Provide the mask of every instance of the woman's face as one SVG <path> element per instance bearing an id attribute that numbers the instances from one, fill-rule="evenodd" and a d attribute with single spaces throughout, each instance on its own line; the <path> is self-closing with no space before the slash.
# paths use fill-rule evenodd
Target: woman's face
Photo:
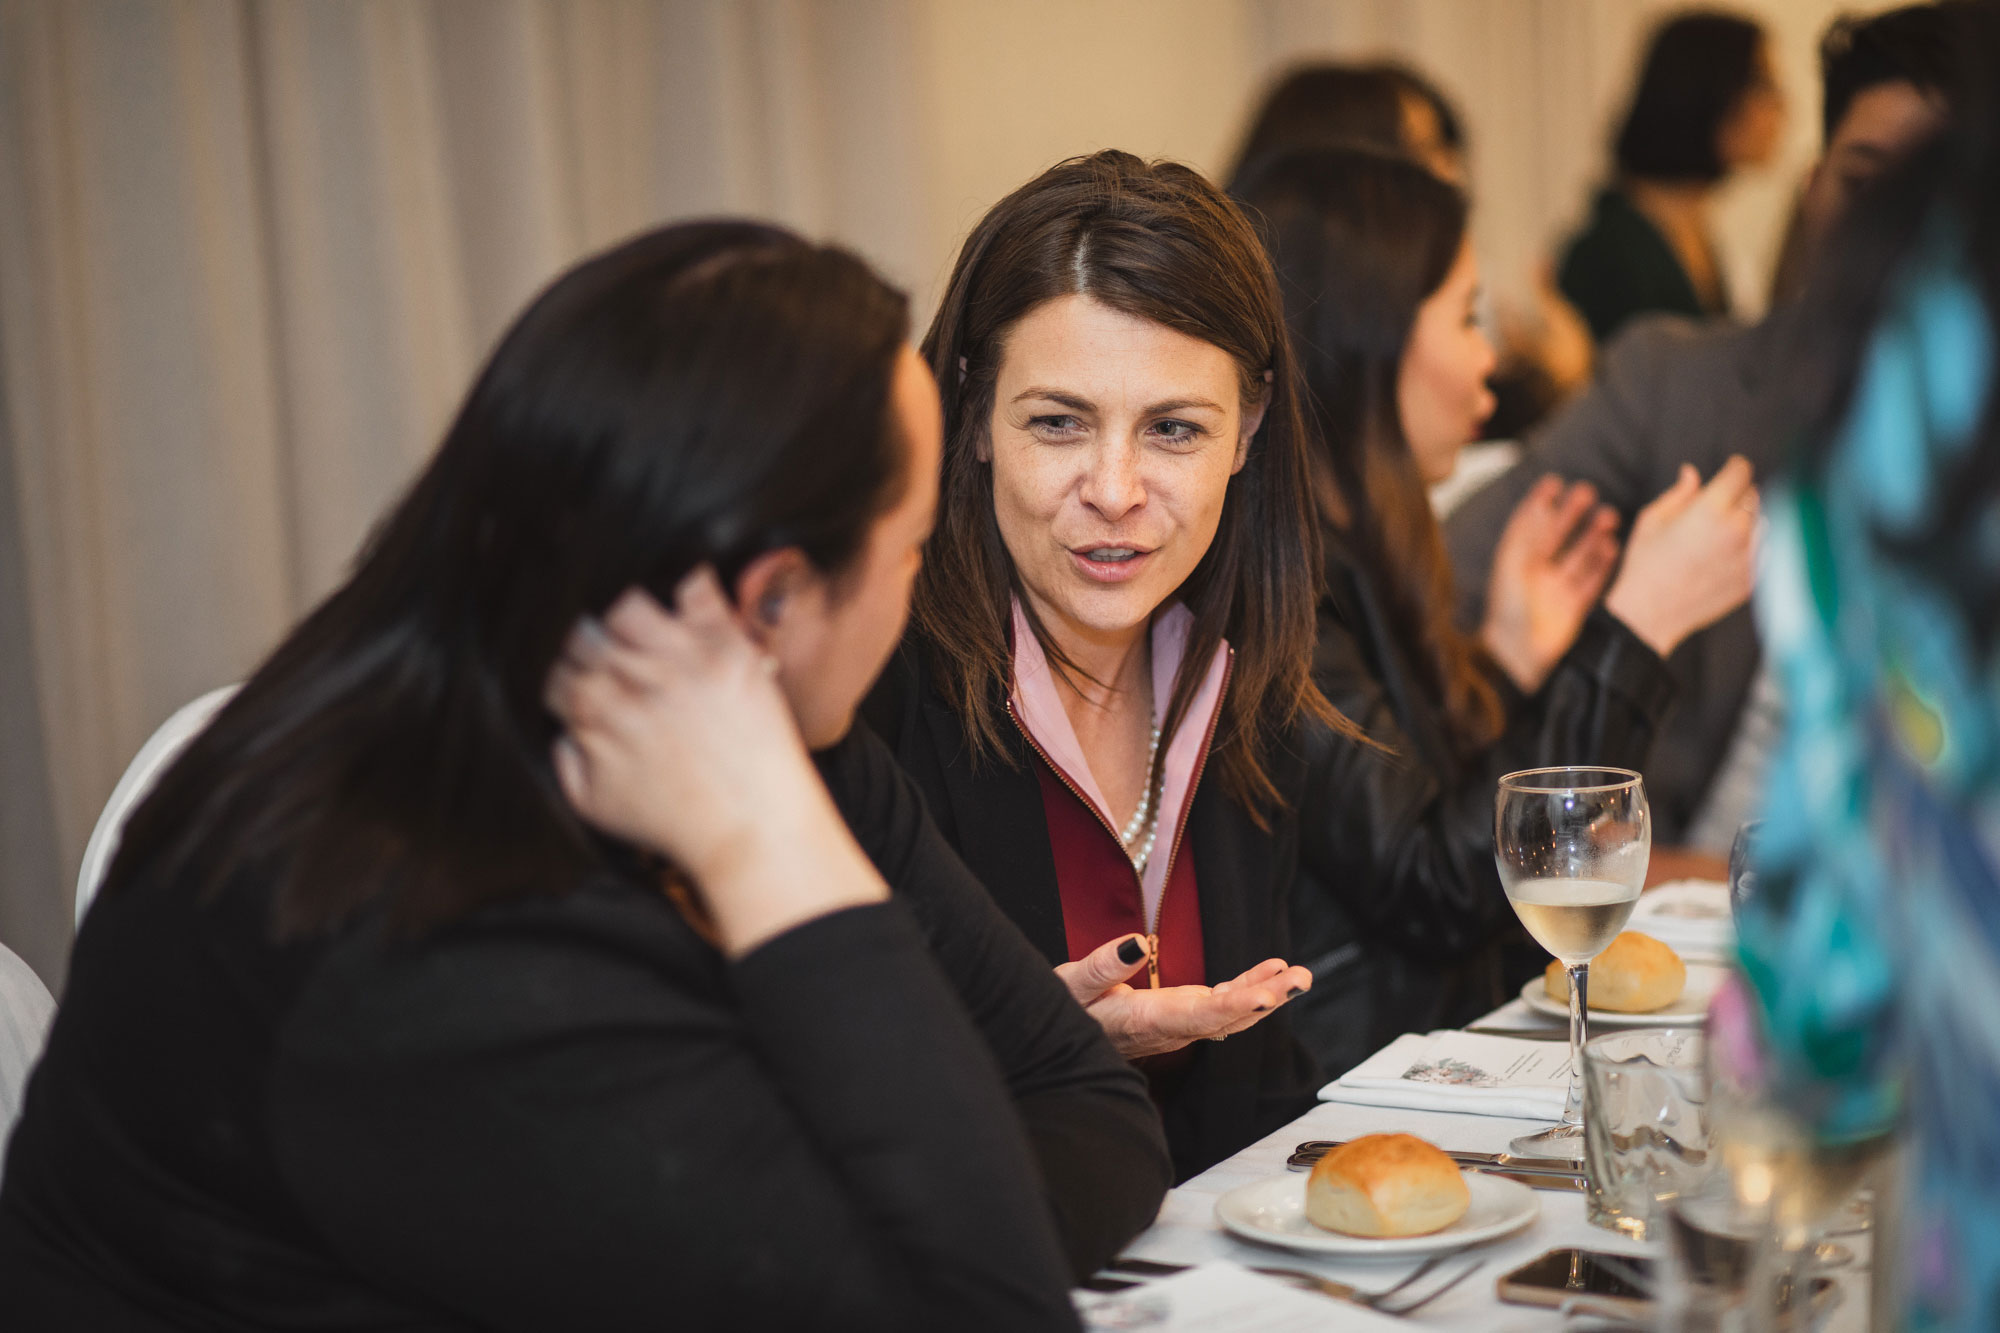
<path id="1" fill-rule="evenodd" d="M 796 549 L 763 557 L 746 572 L 742 597 L 753 628 L 778 664 L 778 678 L 809 748 L 832 745 L 848 732 L 858 705 L 887 662 L 904 630 L 911 592 L 937 505 L 941 448 L 941 412 L 938 391 L 927 366 L 912 348 L 902 349 L 892 383 L 892 412 L 906 451 L 902 496 L 874 525 L 861 553 L 850 568 L 832 576 L 813 570 Z"/>
<path id="2" fill-rule="evenodd" d="M 1486 382 L 1495 368 L 1496 354 L 1477 321 L 1478 269 L 1468 238 L 1441 285 L 1420 306 L 1403 353 L 1398 373 L 1397 396 L 1401 425 L 1425 483 L 1433 485 L 1449 477 L 1462 447 L 1476 438 L 1496 404 Z"/>
<path id="3" fill-rule="evenodd" d="M 1183 583 L 1215 539 L 1229 479 L 1242 465 L 1262 412 L 1246 420 L 1235 361 L 1213 344 L 1114 309 L 1088 296 L 1071 294 L 1042 303 L 1017 322 L 1004 339 L 987 439 L 978 455 L 991 466 L 997 524 L 1023 589 L 1045 626 L 1063 645 L 1114 644 L 1147 620 Z"/>
<path id="4" fill-rule="evenodd" d="M 1728 170 L 1766 166 L 1775 155 L 1784 125 L 1785 105 L 1767 46 L 1760 44 L 1756 52 L 1751 81 L 1718 130 L 1718 157 Z"/>

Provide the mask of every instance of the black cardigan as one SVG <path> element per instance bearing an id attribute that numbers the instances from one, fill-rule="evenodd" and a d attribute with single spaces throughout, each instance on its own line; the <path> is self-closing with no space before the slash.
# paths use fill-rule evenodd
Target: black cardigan
<path id="1" fill-rule="evenodd" d="M 939 828 L 999 905 L 1052 965 L 1069 960 L 1054 860 L 1033 754 L 1016 728 L 1005 729 L 1006 754 L 972 762 L 958 715 L 931 684 L 921 648 L 906 642 L 864 705 L 864 715 L 916 781 Z M 1292 956 L 1286 904 L 1298 868 L 1301 839 L 1295 804 L 1309 777 L 1303 750 L 1325 751 L 1331 737 L 1299 737 L 1302 743 L 1272 757 L 1271 768 L 1281 791 L 1294 798 L 1294 810 L 1278 812 L 1269 831 L 1260 829 L 1211 774 L 1198 784 L 1187 818 L 1185 852 L 1192 857 L 1198 888 L 1207 980 L 1212 984 L 1233 978 L 1266 958 Z M 1223 1042 L 1195 1042 L 1190 1063 L 1156 1087 L 1177 1177 L 1183 1180 L 1308 1110 L 1320 1071 L 1293 1036 L 1283 1010 Z"/>
<path id="2" fill-rule="evenodd" d="M 207 1328 L 590 1329 L 779 1326 L 873 1329 L 1074 1327 L 1065 1288 L 1154 1218 L 1168 1165 L 1143 1084 L 966 875 L 879 744 L 862 735 L 821 757 L 830 788 L 898 900 L 821 917 L 728 964 L 643 882 L 606 876 L 564 895 L 486 909 L 413 943 L 393 943 L 369 923 L 305 945 L 268 944 L 268 893 L 246 883 L 203 908 L 179 885 L 141 880 L 100 900 L 84 923 L 65 1000 L 12 1142 L 0 1202 L 0 1326 L 11 1330 Z"/>
<path id="3" fill-rule="evenodd" d="M 1401 1032 L 1459 1025 L 1493 1008 L 1547 961 L 1506 906 L 1493 859 L 1494 800 L 1499 777 L 1512 770 L 1560 764 L 1593 764 L 1642 769 L 1659 722 L 1673 694 L 1672 676 L 1659 656 L 1601 608 L 1589 615 L 1576 642 L 1532 699 L 1495 677 L 1508 713 L 1505 732 L 1481 753 L 1464 757 L 1450 739 L 1441 705 L 1425 687 L 1394 633 L 1382 593 L 1343 532 L 1324 531 L 1326 587 L 1320 609 L 1314 678 L 1326 697 L 1384 749 L 1346 746 L 1321 770 L 1313 801 L 1331 822 L 1325 846 L 1333 858 L 1305 864 L 1294 900 L 1294 934 L 1316 981 L 1293 1020 L 1307 1044 L 1329 1068 L 1344 1071 Z M 1467 916 L 1492 922 L 1487 939 L 1466 950 L 1392 931 L 1383 949 L 1384 933 L 1357 916 L 1340 885 L 1358 883 L 1405 902 L 1467 905 Z"/>

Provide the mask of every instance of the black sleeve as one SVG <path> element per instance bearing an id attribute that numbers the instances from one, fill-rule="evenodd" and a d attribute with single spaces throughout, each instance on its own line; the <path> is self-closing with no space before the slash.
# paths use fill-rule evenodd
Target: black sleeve
<path id="1" fill-rule="evenodd" d="M 861 724 L 846 741 L 819 757 L 822 773 L 860 842 L 895 891 L 913 910 L 950 982 L 998 1061 L 1039 1163 L 1049 1203 L 1074 1276 L 1092 1273 L 1153 1221 L 1173 1176 L 1162 1130 L 1142 1077 L 1113 1049 L 1099 1025 L 1073 1001 L 1043 958 L 987 894 L 928 818 L 920 795 L 880 740 Z"/>
<path id="2" fill-rule="evenodd" d="M 369 1280 L 450 1317 L 499 1330 L 799 1327 L 880 1330 L 1075 1328 L 1066 1273 L 1028 1148 L 996 1065 L 946 982 L 907 907 L 894 903 L 833 913 L 781 935 L 731 966 L 700 944 L 656 894 L 633 891 L 616 900 L 590 890 L 557 903 L 533 903 L 417 947 L 363 942 L 328 958 L 281 1034 L 270 1094 L 273 1154 L 308 1223 Z"/>
<path id="3" fill-rule="evenodd" d="M 1301 854 L 1323 884 L 1353 886 L 1346 910 L 1372 934 L 1437 960 L 1459 957 L 1485 944 L 1513 919 L 1492 860 L 1494 795 L 1500 775 L 1523 768 L 1569 763 L 1639 766 L 1672 689 L 1663 661 L 1612 617 L 1597 611 L 1538 695 L 1511 708 L 1507 731 L 1450 780 L 1438 764 L 1423 762 L 1352 628 L 1323 610 L 1314 678 L 1330 701 L 1383 748 L 1375 749 L 1327 733 L 1311 736 L 1309 780 L 1301 810 Z"/>

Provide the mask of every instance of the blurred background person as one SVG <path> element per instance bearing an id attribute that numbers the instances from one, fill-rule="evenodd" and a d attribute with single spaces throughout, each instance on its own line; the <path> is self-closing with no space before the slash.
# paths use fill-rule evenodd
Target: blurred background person
<path id="1" fill-rule="evenodd" d="M 1475 636 L 1455 628 L 1452 575 L 1426 489 L 1448 474 L 1493 404 L 1484 382 L 1494 357 L 1473 316 L 1478 283 L 1464 194 L 1411 160 L 1364 149 L 1302 149 L 1263 159 L 1238 183 L 1274 255 L 1311 410 L 1326 591 L 1319 606 L 1314 682 L 1376 745 L 1350 745 L 1325 770 L 1314 800 L 1339 819 L 1332 860 L 1304 867 L 1293 903 L 1295 939 L 1316 980 L 1293 1022 L 1328 1068 L 1347 1069 L 1399 1033 L 1461 1025 L 1505 1002 L 1544 959 L 1522 930 L 1504 921 L 1464 957 L 1395 949 L 1353 923 L 1334 887 L 1345 880 L 1403 899 L 1501 898 L 1492 856 L 1492 792 L 1504 772 L 1545 765 L 1586 762 L 1643 769 L 1672 688 L 1662 655 L 1748 598 L 1755 503 L 1747 464 L 1734 459 L 1705 491 L 1684 477 L 1639 518 L 1617 583 L 1596 609 L 1619 554 L 1614 510 L 1597 505 L 1592 487 L 1545 481 L 1516 508 L 1494 562 L 1486 621 Z"/>
<path id="2" fill-rule="evenodd" d="M 1628 521 L 1688 463 L 1706 472 L 1734 453 L 1748 459 L 1761 477 L 1777 466 L 1790 437 L 1771 367 L 1795 317 L 1796 290 L 1755 325 L 1696 325 L 1678 317 L 1640 319 L 1606 350 L 1590 388 L 1528 439 L 1524 459 L 1462 504 L 1446 521 L 1446 539 L 1457 578 L 1460 625 L 1477 627 L 1484 619 L 1487 582 L 1501 535 L 1521 498 L 1546 474 L 1588 483 Z M 1670 660 L 1680 692 L 1646 771 L 1655 824 L 1655 858 L 1661 874 L 1691 873 L 1719 879 L 1731 840 L 1753 803 L 1776 723 L 1777 697 L 1768 682 L 1759 687 L 1756 630 L 1747 609 L 1692 637 Z M 1965 7 L 1952 3 L 1914 5 L 1836 21 L 1821 43 L 1824 149 L 1800 192 L 1795 235 L 1807 255 L 1846 208 L 1855 191 L 1935 130 L 1966 93 L 1953 51 L 1964 35 Z M 1673 844 L 1684 844 L 1700 855 L 1680 859 Z"/>
<path id="3" fill-rule="evenodd" d="M 1649 43 L 1628 109 L 1613 142 L 1613 180 L 1596 195 L 1586 224 L 1564 245 L 1556 274 L 1561 292 L 1584 317 L 1600 346 L 1610 340 L 1633 316 L 1650 311 L 1676 312 L 1694 318 L 1725 316 L 1731 307 L 1724 271 L 1712 237 L 1711 209 L 1716 191 L 1735 173 L 1769 163 L 1783 128 L 1784 106 L 1763 27 L 1751 19 L 1727 13 L 1702 11 L 1684 14 L 1661 25 Z"/>
<path id="4" fill-rule="evenodd" d="M 1800 1118 L 1818 1156 L 1858 1160 L 1898 1130 L 1905 1144 L 1894 1253 L 1876 1261 L 1894 1328 L 1971 1333 L 2000 1325 L 2000 1163 L 1992 1148 L 2000 1111 L 2000 760 L 2000 414 L 2000 117 L 1991 73 L 2000 66 L 2000 14 L 1981 4 L 1955 48 L 1973 104 L 1951 131 L 1866 195 L 1812 271 L 1807 309 L 1785 369 L 1806 445 L 1774 492 L 1765 576 L 1758 593 L 1759 620 L 1790 705 L 1753 842 L 1757 889 L 1746 901 L 1741 944 L 1773 1053 L 1777 1102 Z"/>
<path id="5" fill-rule="evenodd" d="M 1319 63 L 1295 69 L 1276 82 L 1260 103 L 1230 172 L 1231 192 L 1240 197 L 1249 171 L 1260 161 L 1297 148 L 1363 146 L 1410 157 L 1445 181 L 1465 188 L 1470 170 L 1464 117 L 1434 82 L 1407 64 L 1388 61 L 1356 64 Z M 1537 284 L 1534 312 L 1500 319 L 1501 347 L 1487 380 L 1496 400 L 1480 438 L 1511 439 L 1543 416 L 1588 377 L 1591 354 L 1590 334 L 1545 276 Z M 1445 508 L 1514 457 L 1509 450 L 1476 457 L 1472 467 L 1454 476 L 1437 497 Z M 1492 324 L 1492 310 L 1482 308 L 1481 318 Z"/>
<path id="6" fill-rule="evenodd" d="M 1249 165 L 1266 154 L 1298 147 L 1364 145 L 1409 155 L 1445 180 L 1463 185 L 1467 168 L 1465 133 L 1461 115 L 1436 85 L 1407 65 L 1392 62 L 1354 63 L 1325 62 L 1296 67 L 1279 78 L 1260 100 L 1227 174 L 1232 193 Z"/>

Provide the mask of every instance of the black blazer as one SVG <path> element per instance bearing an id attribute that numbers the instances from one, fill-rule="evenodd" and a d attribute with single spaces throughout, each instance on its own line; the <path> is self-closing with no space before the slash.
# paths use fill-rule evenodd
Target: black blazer
<path id="1" fill-rule="evenodd" d="M 1354 766 L 1357 745 L 1320 725 L 1301 726 L 1275 747 L 1266 764 L 1286 803 L 1262 830 L 1212 776 L 1200 783 L 1190 809 L 1186 848 L 1194 859 L 1209 984 L 1225 981 L 1271 956 L 1303 962 L 1292 932 L 1292 899 L 1303 883 L 1335 904 L 1346 927 L 1435 956 L 1457 957 L 1488 942 L 1512 913 L 1495 885 L 1467 885 L 1458 876 L 1371 877 L 1369 859 L 1353 855 L 1357 818 L 1345 806 L 1355 795 L 1343 778 Z M 922 790 L 941 831 L 1007 914 L 1054 965 L 1068 959 L 1055 867 L 1032 753 L 1018 731 L 1006 731 L 1007 754 L 973 763 L 957 713 L 932 684 L 922 650 L 910 641 L 900 651 L 864 706 L 864 714 Z M 1294 1035 L 1288 1007 L 1222 1043 L 1195 1042 L 1191 1063 L 1179 1077 L 1155 1086 L 1178 1178 L 1183 1180 L 1308 1110 L 1323 1072 Z"/>
<path id="2" fill-rule="evenodd" d="M 895 891 L 895 901 L 821 916 L 730 962 L 708 947 L 643 877 L 604 874 L 565 893 L 488 907 L 412 942 L 367 920 L 322 939 L 271 944 L 268 883 L 244 882 L 208 905 L 177 883 L 140 879 L 107 892 L 84 922 L 66 995 L 13 1137 L 0 1202 L 0 1326 L 14 1333 L 75 1329 L 620 1329 L 781 1327 L 887 1329 L 1076 1327 L 1066 1289 L 1154 1219 L 1169 1167 L 1145 1086 L 937 838 L 908 782 L 876 741 L 861 733 L 819 759 L 848 824 Z"/>
<path id="3" fill-rule="evenodd" d="M 1383 749 L 1351 745 L 1336 749 L 1320 769 L 1311 808 L 1323 813 L 1327 856 L 1305 862 L 1292 900 L 1294 934 L 1315 982 L 1293 1019 L 1305 1042 L 1330 1069 L 1346 1070 L 1401 1032 L 1461 1025 L 1496 1006 L 1547 960 L 1507 907 L 1493 860 L 1493 811 L 1498 778 L 1511 770 L 1558 764 L 1599 764 L 1642 769 L 1674 690 L 1663 659 L 1601 609 L 1589 616 L 1577 641 L 1533 698 L 1523 697 L 1503 676 L 1495 679 L 1507 708 L 1507 729 L 1481 753 L 1463 756 L 1449 736 L 1445 715 L 1394 634 L 1383 593 L 1343 532 L 1324 530 L 1325 574 L 1314 675 L 1324 695 Z M 1457 905 L 1467 922 L 1486 922 L 1483 940 L 1463 933 L 1435 942 L 1357 920 L 1342 885 L 1356 883 L 1408 903 Z"/>

